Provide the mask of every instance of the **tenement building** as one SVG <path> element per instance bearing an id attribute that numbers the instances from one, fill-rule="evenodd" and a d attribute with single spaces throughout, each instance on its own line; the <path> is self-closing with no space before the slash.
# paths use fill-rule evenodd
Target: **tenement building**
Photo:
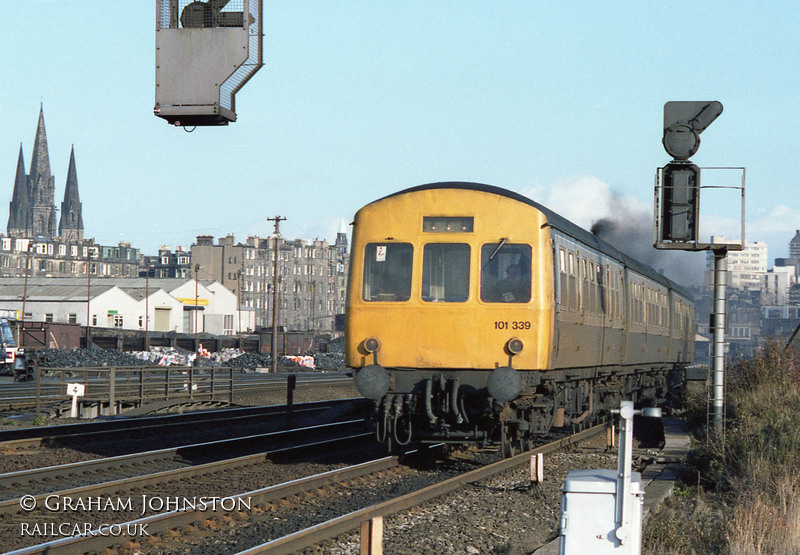
<path id="1" fill-rule="evenodd" d="M 191 258 L 189 253 L 180 246 L 173 252 L 169 246 L 161 246 L 157 256 L 153 256 L 145 255 L 139 273 L 140 277 L 163 278 L 185 278 L 192 277 Z"/>
<path id="2" fill-rule="evenodd" d="M 30 170 L 26 171 L 23 149 L 20 145 L 6 235 L 0 235 L 0 277 L 34 276 L 73 277 L 90 274 L 100 276 L 138 276 L 139 251 L 124 241 L 115 246 L 104 246 L 84 237 L 84 226 L 79 191 L 74 146 L 70 155 L 60 217 L 55 205 L 55 178 L 51 171 L 49 152 L 43 112 L 40 108 L 31 161 Z"/>
<path id="3" fill-rule="evenodd" d="M 301 239 L 287 240 L 280 236 L 264 238 L 251 236 L 243 243 L 237 243 L 233 234 L 219 239 L 215 245 L 213 236 L 201 235 L 191 247 L 191 260 L 199 278 L 216 280 L 236 294 L 243 311 L 249 311 L 249 320 L 256 327 L 271 327 L 273 323 L 274 298 L 277 298 L 277 325 L 289 330 L 335 331 L 337 318 L 344 314 L 346 284 L 348 265 L 346 228 L 342 225 L 333 244 L 317 239 L 306 241 Z M 277 281 L 277 296 L 273 289 Z"/>

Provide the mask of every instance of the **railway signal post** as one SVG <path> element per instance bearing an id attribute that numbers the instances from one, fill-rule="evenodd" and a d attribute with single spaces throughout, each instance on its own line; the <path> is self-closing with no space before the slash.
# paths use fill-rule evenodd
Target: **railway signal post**
<path id="1" fill-rule="evenodd" d="M 729 250 L 742 250 L 744 246 L 744 168 L 705 168 L 709 170 L 741 170 L 741 211 L 741 243 L 700 243 L 700 215 L 701 169 L 688 160 L 699 150 L 700 134 L 722 113 L 723 105 L 716 101 L 666 102 L 664 108 L 664 129 L 662 143 L 672 160 L 657 171 L 655 193 L 655 248 L 694 251 L 712 251 L 714 255 L 714 310 L 712 319 L 713 339 L 713 379 L 712 412 L 715 431 L 722 432 L 724 409 L 724 376 L 727 254 Z M 707 188 L 724 188 L 715 185 Z"/>

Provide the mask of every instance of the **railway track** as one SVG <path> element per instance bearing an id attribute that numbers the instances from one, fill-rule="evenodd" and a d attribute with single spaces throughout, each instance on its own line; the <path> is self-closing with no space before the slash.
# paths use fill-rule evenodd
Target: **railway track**
<path id="1" fill-rule="evenodd" d="M 536 448 L 528 452 L 487 465 L 398 497 L 357 510 L 329 520 L 319 525 L 305 528 L 296 532 L 252 547 L 241 552 L 248 555 L 260 553 L 287 553 L 304 550 L 326 542 L 357 528 L 363 523 L 377 517 L 384 517 L 416 507 L 436 498 L 458 490 L 469 484 L 487 479 L 507 471 L 516 466 L 527 463 L 534 454 L 546 454 L 584 440 L 605 431 L 605 425 L 599 425 L 568 437 Z"/>
<path id="2" fill-rule="evenodd" d="M 523 454 L 474 469 L 474 463 L 464 464 L 444 480 L 440 473 L 422 474 L 399 463 L 396 457 L 386 457 L 351 467 L 339 468 L 307 477 L 244 492 L 229 489 L 202 504 L 194 497 L 177 502 L 171 510 L 127 521 L 118 521 L 89 530 L 83 537 L 63 538 L 19 550 L 17 554 L 49 553 L 81 553 L 90 551 L 168 553 L 177 551 L 203 553 L 211 552 L 288 553 L 311 548 L 356 529 L 365 521 L 403 511 L 526 463 L 531 453 Z M 538 448 L 532 452 L 549 453 L 585 439 L 602 431 L 604 427 L 600 426 Z M 405 481 L 405 477 L 421 474 L 426 479 Z"/>
<path id="3" fill-rule="evenodd" d="M 37 395 L 41 407 L 58 412 L 66 411 L 71 399 L 65 392 L 67 377 L 58 378 L 53 377 L 44 379 L 40 385 L 30 382 L 4 383 L 0 390 L 0 413 L 12 414 L 17 411 L 35 408 L 37 404 Z M 297 388 L 322 388 L 352 385 L 352 377 L 342 372 L 314 373 L 308 372 L 265 374 L 243 372 L 239 371 L 233 374 L 234 385 L 232 395 L 234 399 L 253 393 L 281 392 L 286 390 L 288 376 L 295 376 Z M 184 382 L 173 384 L 169 394 L 170 398 L 176 401 L 189 399 L 189 393 Z M 211 394 L 210 383 L 199 378 L 191 394 L 200 398 Z M 121 391 L 124 386 L 130 388 L 132 382 L 124 376 L 120 375 L 115 382 Z M 226 390 L 223 395 L 218 393 L 219 397 L 230 397 Z M 52 370 L 57 374 L 62 370 Z M 69 369 L 63 370 L 68 373 Z"/>
<path id="4" fill-rule="evenodd" d="M 4 451 L 42 447 L 73 446 L 77 443 L 86 444 L 118 441 L 120 433 L 127 432 L 131 435 L 154 437 L 200 429 L 204 433 L 211 433 L 212 429 L 221 427 L 228 431 L 236 426 L 265 425 L 285 425 L 288 417 L 299 421 L 310 418 L 325 418 L 325 415 L 345 414 L 368 409 L 372 403 L 363 399 L 343 399 L 297 404 L 290 408 L 284 405 L 232 408 L 134 418 L 124 418 L 54 426 L 6 429 L 0 431 L 0 448 Z"/>
<path id="5" fill-rule="evenodd" d="M 231 484 L 243 479 L 258 483 L 281 478 L 292 465 L 280 463 L 288 458 L 308 457 L 309 453 L 332 452 L 344 448 L 356 449 L 372 437 L 372 432 L 366 430 L 364 420 L 341 421 L 308 427 L 224 440 L 45 468 L 40 468 L 0 475 L 0 531 L 0 551 L 29 546 L 34 538 L 54 534 L 55 526 L 101 527 L 110 517 L 127 519 L 161 510 L 165 506 L 153 504 L 160 500 L 189 498 L 201 491 L 227 491 Z"/>
<path id="6" fill-rule="evenodd" d="M 365 431 L 364 420 L 344 420 L 315 426 L 228 439 L 99 459 L 0 474 L 0 514 L 14 514 L 19 508 L 20 497 L 27 496 L 42 501 L 56 490 L 70 497 L 78 496 L 91 497 L 131 488 L 152 485 L 164 480 L 179 479 L 204 473 L 206 468 L 213 471 L 245 465 L 288 451 L 297 452 L 308 445 L 317 446 L 326 441 L 337 442 L 346 439 L 370 437 L 372 433 Z M 269 447 L 269 451 L 230 459 L 229 454 Z M 77 488 L 71 487 L 77 480 L 88 484 Z M 214 459 L 223 460 L 205 463 L 192 462 Z M 312 443 L 311 438 L 322 438 Z M 116 480 L 107 480 L 112 475 Z"/>

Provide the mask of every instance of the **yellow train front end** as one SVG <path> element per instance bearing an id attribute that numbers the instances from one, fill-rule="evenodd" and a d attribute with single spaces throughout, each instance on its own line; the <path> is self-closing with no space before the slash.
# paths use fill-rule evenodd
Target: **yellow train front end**
<path id="1" fill-rule="evenodd" d="M 403 191 L 365 206 L 355 216 L 347 304 L 346 363 L 356 370 L 356 383 L 362 394 L 379 402 L 381 439 L 396 444 L 407 443 L 413 434 L 419 439 L 490 440 L 495 405 L 516 399 L 527 386 L 523 371 L 549 369 L 553 340 L 553 272 L 552 247 L 546 220 L 542 212 L 499 189 L 471 184 L 432 184 Z"/>

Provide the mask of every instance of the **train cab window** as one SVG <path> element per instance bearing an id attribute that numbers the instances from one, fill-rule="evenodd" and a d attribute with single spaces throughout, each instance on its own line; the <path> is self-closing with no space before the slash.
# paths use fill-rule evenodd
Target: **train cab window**
<path id="1" fill-rule="evenodd" d="M 466 302 L 469 292 L 469 282 L 470 248 L 469 244 L 453 243 L 432 243 L 425 245 L 423 253 L 422 300 L 428 302 Z"/>
<path id="2" fill-rule="evenodd" d="M 488 302 L 525 303 L 531 301 L 531 246 L 523 244 L 511 244 L 502 240 L 498 243 L 483 245 L 481 252 L 481 301 Z"/>
<path id="3" fill-rule="evenodd" d="M 368 243 L 365 248 L 365 254 L 362 297 L 365 301 L 390 302 L 407 301 L 410 296 L 412 272 L 413 246 L 407 243 Z"/>

